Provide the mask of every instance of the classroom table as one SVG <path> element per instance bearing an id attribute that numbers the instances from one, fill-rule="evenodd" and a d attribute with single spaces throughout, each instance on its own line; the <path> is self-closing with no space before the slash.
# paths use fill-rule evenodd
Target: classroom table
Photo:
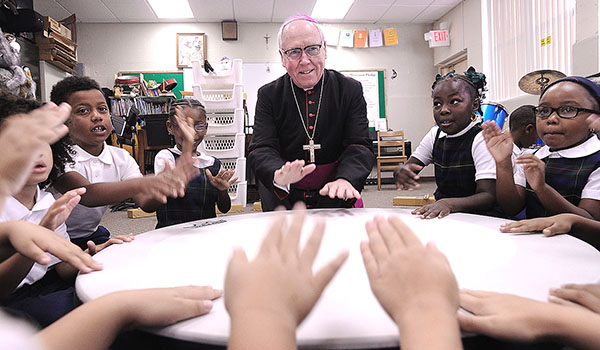
<path id="1" fill-rule="evenodd" d="M 302 243 L 307 238 L 316 217 L 326 217 L 327 225 L 321 249 L 315 263 L 315 268 L 321 266 L 343 249 L 350 250 L 349 258 L 327 288 L 313 310 L 298 329 L 297 338 L 300 347 L 337 348 L 373 348 L 399 345 L 397 328 L 371 293 L 360 253 L 359 242 L 367 239 L 364 223 L 375 215 L 400 215 L 424 242 L 433 241 L 448 258 L 461 288 L 511 293 L 540 300 L 546 300 L 549 288 L 566 283 L 595 283 L 600 275 L 600 253 L 588 244 L 568 235 L 546 237 L 540 234 L 508 234 L 499 232 L 498 227 L 507 220 L 475 215 L 456 213 L 442 219 L 423 220 L 411 215 L 408 209 L 332 209 L 309 211 L 302 236 Z M 255 255 L 272 218 L 273 212 L 221 217 L 178 225 L 148 232 L 137 236 L 134 242 L 111 246 L 97 254 L 95 258 L 104 264 L 104 270 L 77 276 L 76 287 L 80 299 L 85 302 L 115 291 L 131 289 L 191 285 L 210 285 L 216 288 L 223 288 L 225 271 L 233 246 L 242 246 L 250 259 Z M 213 310 L 209 314 L 151 331 L 167 337 L 208 344 L 225 345 L 229 335 L 229 318 L 222 298 L 215 301 Z"/>

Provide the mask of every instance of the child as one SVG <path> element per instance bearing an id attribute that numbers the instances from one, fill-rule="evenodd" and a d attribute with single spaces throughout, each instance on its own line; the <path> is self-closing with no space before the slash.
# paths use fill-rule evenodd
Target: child
<path id="1" fill-rule="evenodd" d="M 77 271 L 71 264 L 61 262 L 58 258 L 51 256 L 50 262 L 44 265 L 38 264 L 20 254 L 14 254 L 0 264 L 0 294 L 4 297 L 3 305 L 24 312 L 32 317 L 43 326 L 50 324 L 74 308 L 74 281 Z M 52 195 L 41 188 L 39 184 L 46 183 L 48 179 L 58 175 L 64 170 L 65 163 L 71 161 L 68 145 L 59 143 L 63 148 L 55 158 L 49 144 L 43 146 L 29 176 L 22 187 L 11 196 L 7 197 L 0 215 L 0 222 L 23 220 L 38 224 L 68 239 L 64 222 L 86 189 L 76 189 L 68 192 L 56 201 Z M 0 114 L 0 122 L 11 115 L 28 112 L 41 106 L 36 100 L 25 100 L 9 94 L 0 95 L 0 104 L 2 108 Z M 101 246 L 89 248 L 92 252 L 98 251 L 110 244 L 123 242 L 118 240 L 112 240 Z"/>
<path id="2" fill-rule="evenodd" d="M 481 132 L 481 127 L 475 113 L 479 110 L 486 84 L 484 75 L 476 72 L 471 66 L 464 75 L 456 75 L 453 71 L 443 76 L 438 75 L 432 87 L 433 111 L 436 124 L 424 138 L 405 164 L 395 169 L 394 174 L 397 189 L 412 189 L 418 187 L 419 172 L 428 164 L 435 164 L 435 178 L 437 186 L 435 193 L 436 202 L 416 209 L 412 213 L 428 219 L 437 217 L 442 218 L 453 212 L 470 212 L 485 213 L 493 208 L 495 201 L 495 169 L 493 160 L 486 147 Z"/>
<path id="3" fill-rule="evenodd" d="M 135 160 L 123 149 L 106 145 L 105 141 L 112 130 L 108 106 L 98 83 L 88 77 L 68 77 L 54 85 L 51 94 L 51 100 L 56 103 L 68 102 L 73 108 L 68 122 L 69 136 L 75 144 L 75 164 L 67 169 L 67 173 L 60 177 L 54 185 L 55 189 L 63 193 L 73 188 L 86 186 L 87 191 L 81 201 L 82 205 L 77 206 L 67 221 L 68 233 L 74 243 L 85 249 L 88 239 L 98 244 L 108 241 L 110 234 L 107 229 L 98 225 L 109 205 L 131 198 L 144 209 L 167 200 L 166 196 L 183 196 L 185 185 L 192 175 L 191 165 L 187 166 L 185 162 L 179 162 L 180 166 L 161 175 L 143 177 Z M 131 240 L 132 236 L 120 238 Z M 187 155 L 183 159 L 187 162 Z"/>
<path id="4" fill-rule="evenodd" d="M 525 154 L 515 160 L 515 174 L 511 161 L 512 140 L 510 136 L 501 132 L 494 123 L 484 123 L 484 136 L 488 147 L 495 160 L 498 174 L 496 191 L 499 205 L 507 214 L 514 215 L 525 207 L 527 218 L 542 217 L 562 213 L 571 213 L 598 220 L 600 216 L 600 192 L 599 188 L 600 174 L 600 141 L 589 129 L 586 118 L 598 114 L 600 103 L 600 88 L 589 80 L 581 77 L 567 77 L 553 82 L 541 93 L 539 106 L 535 109 L 537 131 L 545 145 L 533 154 Z"/>
<path id="5" fill-rule="evenodd" d="M 536 128 L 536 119 L 533 105 L 523 105 L 512 112 L 509 117 L 509 129 L 514 142 L 513 153 L 513 157 L 517 159 L 521 154 L 538 140 L 538 136 Z"/>
<path id="6" fill-rule="evenodd" d="M 157 211 L 158 222 L 156 228 L 197 220 L 216 217 L 215 202 L 220 212 L 225 213 L 230 210 L 231 204 L 227 190 L 238 178 L 232 178 L 234 171 L 222 169 L 220 160 L 212 156 L 201 154 L 197 149 L 207 130 L 206 112 L 203 105 L 195 99 L 181 99 L 173 102 L 170 107 L 169 118 L 166 123 L 168 133 L 174 137 L 176 146 L 169 149 L 162 150 L 156 155 L 154 165 L 156 175 L 164 171 L 167 165 L 171 168 L 175 166 L 175 161 L 182 153 L 185 140 L 192 144 L 194 166 L 201 170 L 199 175 L 188 183 L 185 196 L 180 198 L 169 198 L 166 204 L 159 207 Z M 182 114 L 182 120 L 186 120 L 183 115 L 187 116 L 189 123 L 178 123 L 175 118 L 176 112 Z"/>

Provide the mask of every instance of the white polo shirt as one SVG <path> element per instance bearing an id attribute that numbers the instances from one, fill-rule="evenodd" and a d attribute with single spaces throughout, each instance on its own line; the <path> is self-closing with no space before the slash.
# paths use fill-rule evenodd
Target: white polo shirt
<path id="1" fill-rule="evenodd" d="M 164 149 L 158 152 L 155 157 L 154 164 L 154 173 L 158 174 L 166 168 L 167 162 L 172 170 L 176 166 L 175 158 L 173 154 L 174 153 L 180 156 L 182 152 L 176 147 L 172 147 L 174 148 Z M 215 158 L 211 156 L 202 153 L 198 153 L 200 154 L 192 157 L 193 164 L 196 168 L 200 169 L 212 166 L 215 162 Z"/>
<path id="2" fill-rule="evenodd" d="M 39 224 L 55 200 L 52 194 L 38 188 L 36 194 L 36 202 L 31 211 L 14 197 L 7 197 L 5 202 L 4 207 L 0 213 L 0 222 L 13 221 L 27 221 L 35 224 Z M 28 274 L 18 286 L 17 289 L 26 284 L 32 284 L 40 279 L 45 275 L 47 270 L 54 265 L 62 261 L 51 254 L 47 253 L 51 260 L 48 265 L 41 265 L 35 262 Z M 68 240 L 69 238 L 65 224 L 62 224 L 54 231 L 58 234 Z"/>
<path id="3" fill-rule="evenodd" d="M 553 158 L 581 158 L 592 154 L 600 150 L 600 140 L 594 136 L 578 146 L 553 152 L 545 145 L 538 150 L 534 155 L 541 159 L 548 157 Z M 591 173 L 586 184 L 583 189 L 581 198 L 600 200 L 600 169 L 597 169 Z M 524 173 L 523 166 L 519 164 L 515 164 L 514 173 L 514 180 L 515 184 L 526 188 L 526 178 Z"/>
<path id="4" fill-rule="evenodd" d="M 475 180 L 488 179 L 496 179 L 496 171 L 495 162 L 486 145 L 482 134 L 480 131 L 475 137 L 472 144 L 471 152 L 474 162 L 476 172 L 475 175 Z M 433 163 L 433 150 L 435 138 L 439 127 L 434 125 L 424 137 L 419 145 L 411 155 L 426 165 Z M 453 135 L 447 135 L 445 132 L 441 131 L 438 138 L 440 139 L 445 137 L 454 138 L 462 136 L 477 124 L 479 123 L 477 122 L 472 122 L 464 129 L 458 133 Z"/>
<path id="5" fill-rule="evenodd" d="M 90 154 L 77 145 L 73 147 L 76 152 L 74 159 L 75 163 L 65 169 L 66 172 L 75 171 L 79 173 L 87 179 L 90 183 L 109 182 L 115 182 L 135 178 L 142 177 L 139 166 L 126 150 L 117 147 L 109 146 L 105 143 L 103 150 L 99 156 L 95 156 Z M 74 209 L 66 222 L 68 234 L 72 238 L 77 238 L 90 236 L 97 228 L 98 225 L 109 206 L 89 207 L 78 204 Z"/>

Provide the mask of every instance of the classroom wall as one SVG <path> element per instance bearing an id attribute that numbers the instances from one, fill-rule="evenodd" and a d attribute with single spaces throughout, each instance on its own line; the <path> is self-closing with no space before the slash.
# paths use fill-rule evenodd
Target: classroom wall
<path id="1" fill-rule="evenodd" d="M 438 65 L 442 64 L 450 58 L 455 56 L 465 49 L 467 51 L 468 59 L 468 64 L 473 66 L 479 70 L 483 69 L 482 33 L 481 10 L 481 0 L 465 0 L 433 24 L 434 29 L 439 29 L 442 22 L 446 23 L 450 32 L 450 46 L 434 48 L 434 64 Z"/>
<path id="2" fill-rule="evenodd" d="M 238 41 L 222 41 L 220 23 L 163 23 L 141 24 L 99 24 L 79 23 L 78 28 L 78 59 L 85 67 L 86 74 L 96 79 L 103 86 L 112 86 L 114 74 L 119 71 L 133 70 L 160 71 L 176 70 L 176 52 L 175 37 L 176 33 L 207 33 L 207 59 L 211 62 L 215 62 L 225 55 L 234 58 L 240 58 L 247 62 L 280 62 L 276 41 L 279 24 L 269 23 L 238 23 Z M 431 29 L 431 25 L 421 24 L 413 25 L 389 25 L 397 28 L 399 45 L 387 47 L 362 49 L 354 48 L 329 47 L 326 67 L 339 70 L 360 69 L 385 69 L 386 81 L 388 127 L 395 130 L 403 129 L 415 147 L 433 124 L 431 109 L 430 86 L 437 71 L 433 63 L 433 52 L 423 38 L 423 34 Z M 332 25 L 344 29 L 364 29 L 385 28 L 384 26 L 357 24 Z M 391 79 L 393 68 L 399 76 L 395 79 Z M 267 46 L 264 38 L 267 34 L 270 38 Z"/>
<path id="3" fill-rule="evenodd" d="M 600 72 L 600 56 L 599 52 L 600 48 L 598 32 L 599 18 L 598 0 L 586 0 L 584 1 L 577 1 L 576 6 L 576 41 L 573 47 L 573 74 L 576 75 L 586 76 Z"/>

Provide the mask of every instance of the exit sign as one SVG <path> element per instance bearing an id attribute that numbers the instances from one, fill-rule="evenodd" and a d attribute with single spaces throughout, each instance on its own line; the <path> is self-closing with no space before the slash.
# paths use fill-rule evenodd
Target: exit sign
<path id="1" fill-rule="evenodd" d="M 450 46 L 450 42 L 449 31 L 447 30 L 434 30 L 424 34 L 424 38 L 429 42 L 429 47 L 431 47 Z"/>

